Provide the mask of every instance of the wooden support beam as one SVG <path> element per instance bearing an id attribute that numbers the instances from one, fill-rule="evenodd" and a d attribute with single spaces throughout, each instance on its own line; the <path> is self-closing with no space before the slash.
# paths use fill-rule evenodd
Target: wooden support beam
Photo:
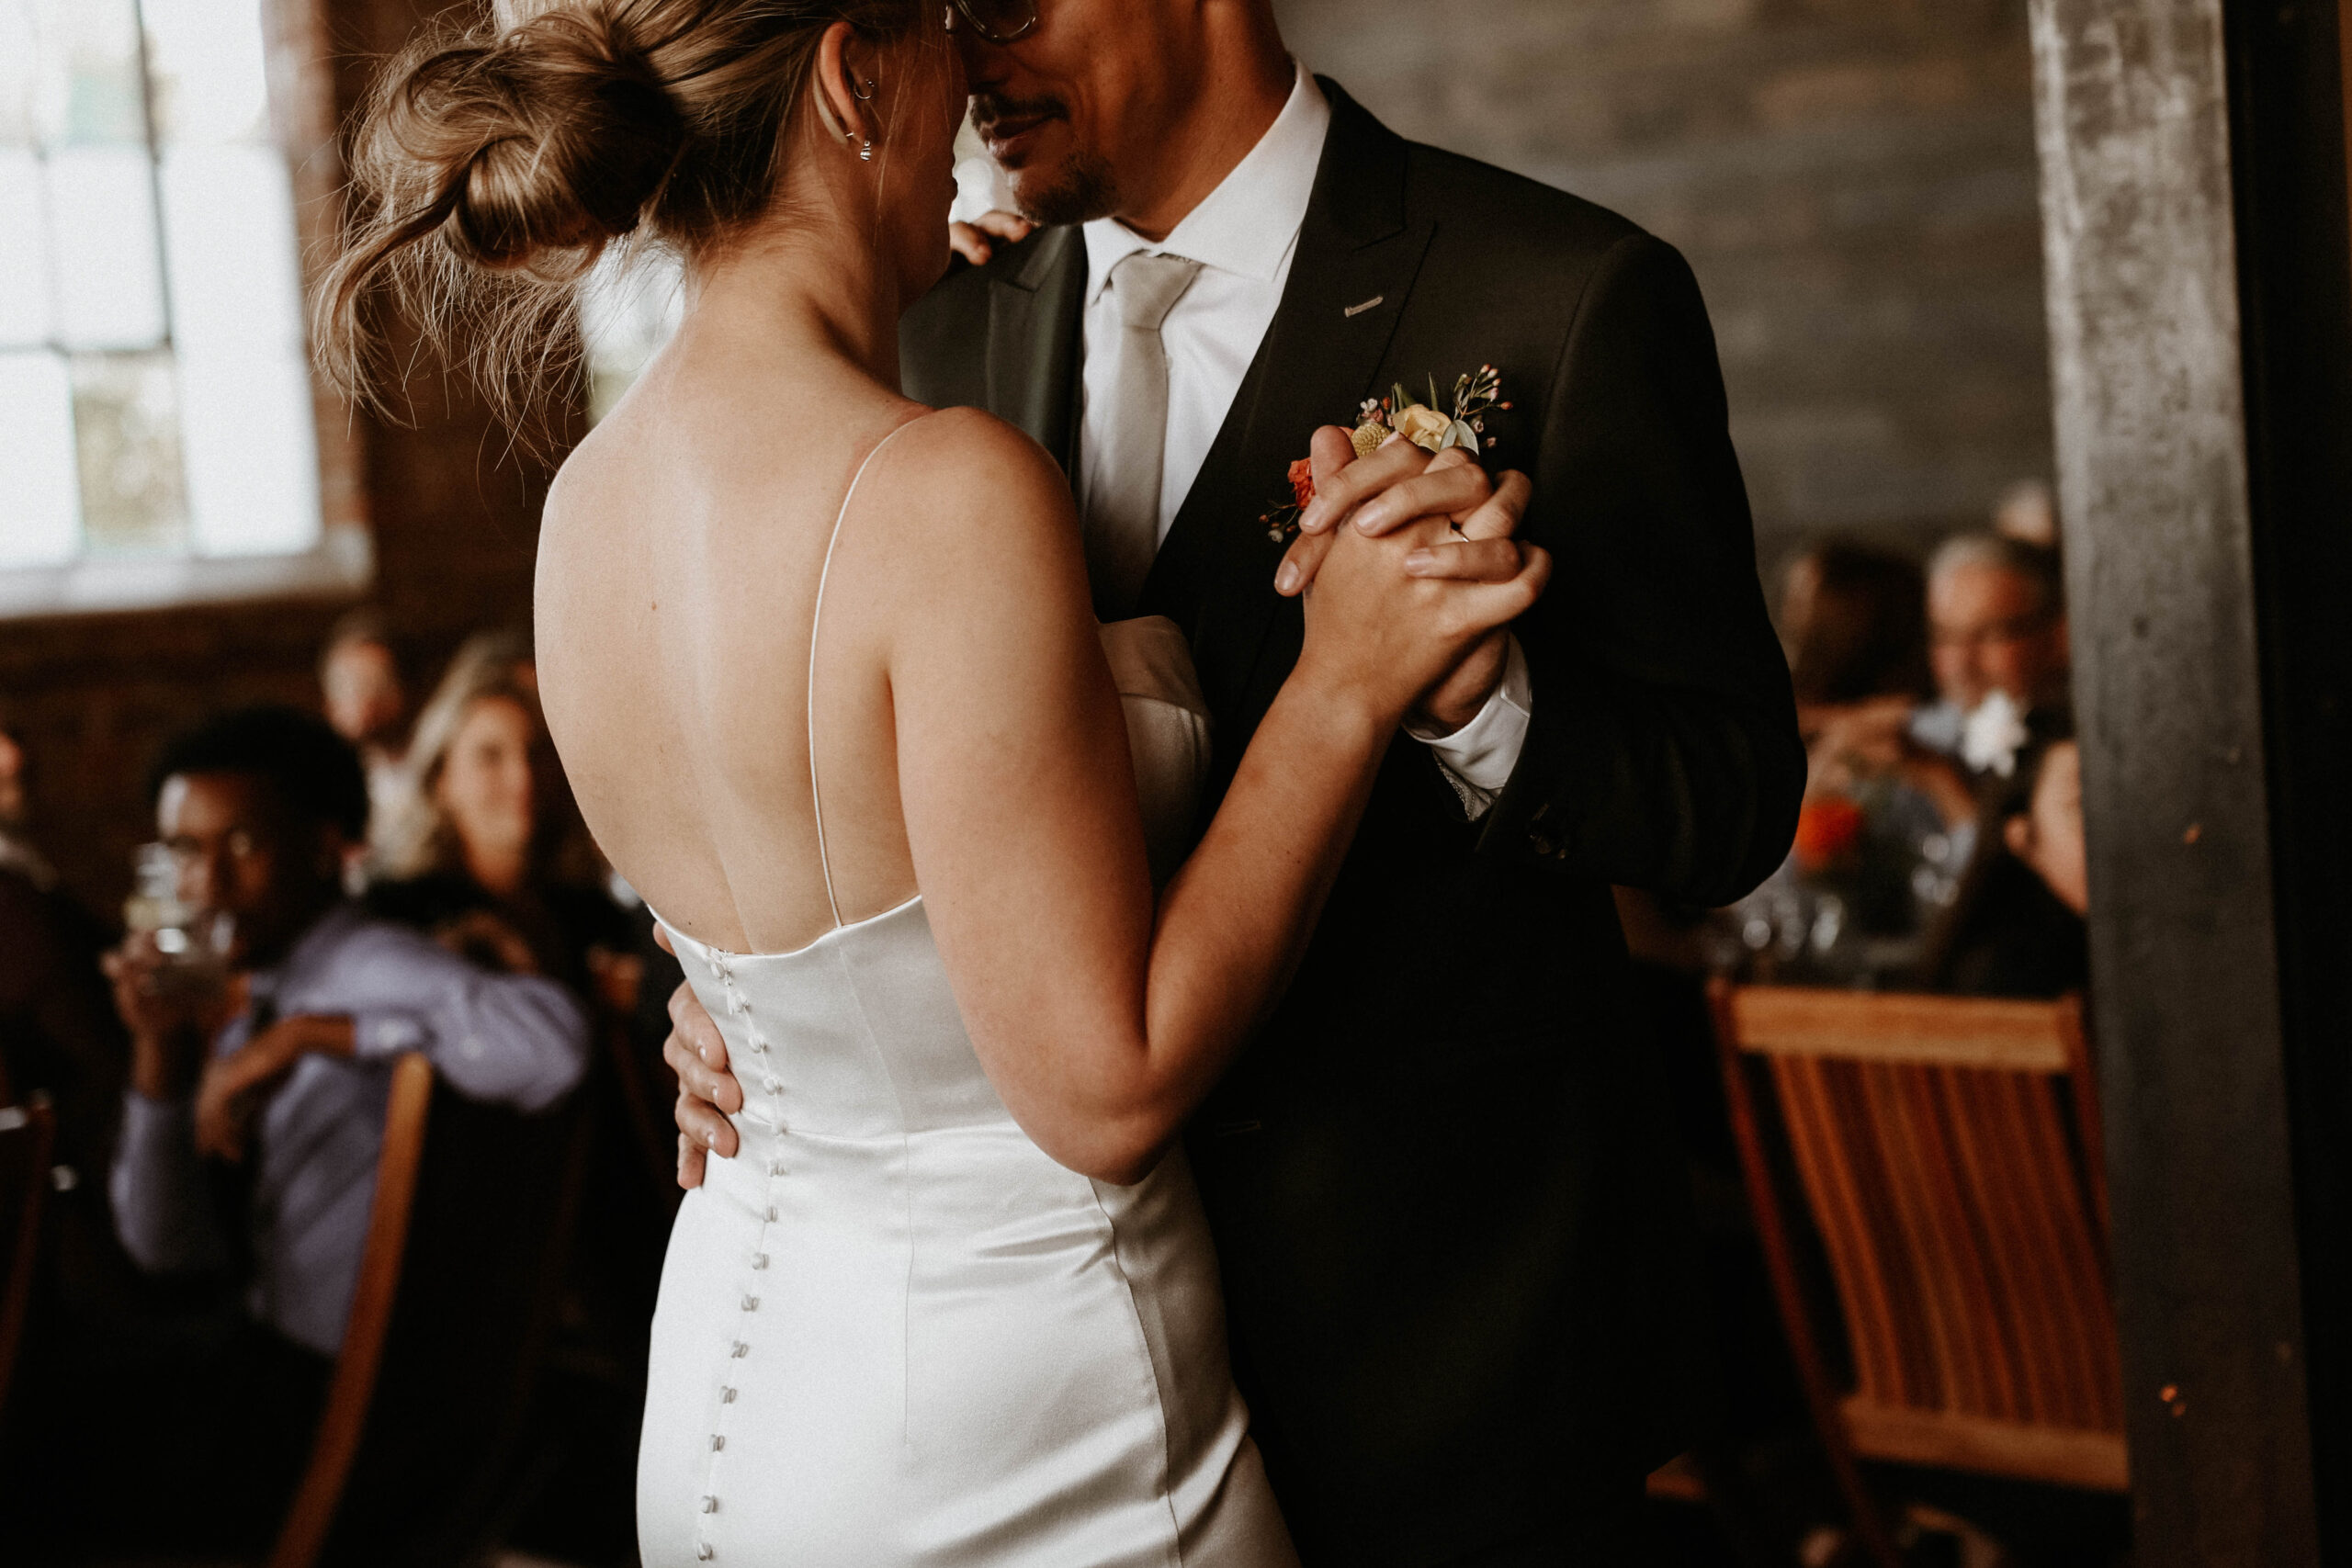
<path id="1" fill-rule="evenodd" d="M 2034 0 L 2031 5 L 2056 431 L 2091 871 L 2093 995 L 2108 1150 L 2129 1441 L 2141 1568 L 2296 1568 L 2319 1562 L 2272 866 L 2273 836 L 2257 620 L 2223 0 Z"/>

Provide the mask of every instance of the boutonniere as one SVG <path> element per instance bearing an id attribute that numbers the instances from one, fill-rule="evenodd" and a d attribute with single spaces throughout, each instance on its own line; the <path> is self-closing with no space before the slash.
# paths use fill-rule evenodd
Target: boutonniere
<path id="1" fill-rule="evenodd" d="M 1501 400 L 1499 371 L 1491 365 L 1481 365 L 1476 372 L 1456 378 L 1450 399 L 1441 400 L 1433 376 L 1429 378 L 1426 401 L 1396 383 L 1388 398 L 1363 400 L 1351 437 L 1357 457 L 1367 457 L 1394 436 L 1400 435 L 1433 455 L 1458 446 L 1476 455 L 1494 445 L 1495 438 L 1485 432 L 1488 413 L 1511 410 L 1511 403 Z M 1315 490 L 1310 459 L 1301 457 L 1288 467 L 1291 496 L 1261 516 L 1272 541 L 1281 543 L 1295 530 L 1300 514 L 1314 499 Z"/>

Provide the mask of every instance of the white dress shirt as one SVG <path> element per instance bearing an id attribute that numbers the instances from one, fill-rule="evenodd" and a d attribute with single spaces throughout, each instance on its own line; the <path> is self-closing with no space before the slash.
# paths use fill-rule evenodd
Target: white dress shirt
<path id="1" fill-rule="evenodd" d="M 1307 209 L 1330 121 L 1330 107 L 1311 74 L 1300 67 L 1292 94 L 1272 126 L 1227 177 L 1157 244 L 1112 218 L 1083 224 L 1090 275 L 1082 320 L 1083 355 L 1080 455 L 1073 484 L 1081 514 L 1097 482 L 1095 455 L 1105 449 L 1101 423 L 1111 419 L 1124 332 L 1106 288 L 1114 268 L 1131 253 L 1149 251 L 1200 262 L 1200 275 L 1164 319 L 1160 335 L 1169 367 L 1168 417 L 1158 530 L 1162 542 L 1199 472 L 1279 307 Z M 1416 737 L 1430 744 L 1473 818 L 1483 813 L 1508 780 L 1524 743 L 1532 698 L 1525 663 L 1514 638 L 1504 680 L 1473 723 L 1445 738 Z M 1352 408 L 1329 410 L 1332 422 L 1347 419 Z"/>

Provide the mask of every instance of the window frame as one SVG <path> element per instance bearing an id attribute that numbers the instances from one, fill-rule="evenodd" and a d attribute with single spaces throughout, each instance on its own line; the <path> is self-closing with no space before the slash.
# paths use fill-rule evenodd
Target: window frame
<path id="1" fill-rule="evenodd" d="M 300 552 L 228 557 L 181 554 L 128 558 L 83 557 L 54 566 L 0 568 L 0 622 L 287 600 L 357 600 L 368 595 L 376 581 L 375 545 L 366 485 L 366 434 L 355 411 L 307 366 L 315 443 L 320 534 L 313 545 Z M 339 238 L 344 205 L 345 175 L 328 9 L 332 0 L 251 0 L 259 6 L 264 33 L 273 142 L 287 164 L 292 197 L 300 282 L 306 299 Z"/>

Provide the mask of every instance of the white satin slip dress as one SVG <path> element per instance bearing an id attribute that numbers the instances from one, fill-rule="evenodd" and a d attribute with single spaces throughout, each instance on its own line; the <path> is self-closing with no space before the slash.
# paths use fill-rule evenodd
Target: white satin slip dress
<path id="1" fill-rule="evenodd" d="M 885 1568 L 903 1564 L 1289 1568 L 1296 1562 L 1229 1374 L 1216 1259 L 1181 1148 L 1130 1188 L 1091 1179 L 1053 1162 L 1013 1122 L 974 1055 L 919 897 L 786 954 L 733 955 L 670 930 L 687 977 L 724 1036 L 745 1096 L 737 1156 L 709 1159 L 704 1186 L 685 1195 L 671 1240 L 654 1322 L 638 1483 L 640 1549 L 645 1568 Z M 1159 867 L 1181 854 L 1206 759 L 1205 719 L 1181 634 L 1164 620 L 1105 627 Z"/>

